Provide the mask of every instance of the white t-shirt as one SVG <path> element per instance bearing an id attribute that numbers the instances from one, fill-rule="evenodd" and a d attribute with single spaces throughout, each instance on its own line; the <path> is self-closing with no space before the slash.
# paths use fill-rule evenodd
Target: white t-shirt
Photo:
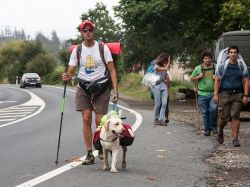
<path id="1" fill-rule="evenodd" d="M 100 78 L 104 77 L 105 72 L 106 68 L 103 61 L 102 60 L 99 49 L 99 44 L 96 40 L 95 43 L 92 47 L 87 47 L 83 44 L 81 44 L 82 48 L 80 60 L 80 65 L 78 75 L 77 77 L 86 81 L 92 82 Z M 77 57 L 77 46 L 72 52 L 69 63 L 69 65 L 74 66 L 78 66 Z M 104 46 L 104 58 L 107 64 L 111 61 L 113 61 L 111 53 L 109 49 L 105 44 Z"/>

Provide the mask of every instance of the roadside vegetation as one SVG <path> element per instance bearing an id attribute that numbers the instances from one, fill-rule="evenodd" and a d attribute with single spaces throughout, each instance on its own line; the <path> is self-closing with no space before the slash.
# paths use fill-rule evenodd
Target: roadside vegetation
<path id="1" fill-rule="evenodd" d="M 121 93 L 127 95 L 132 96 L 135 98 L 146 100 L 150 100 L 151 98 L 151 89 L 148 87 L 142 84 L 141 83 L 143 76 L 138 73 L 127 73 L 129 74 L 125 74 L 121 77 L 121 81 L 119 83 L 119 89 Z M 175 99 L 175 95 L 179 90 L 180 89 L 190 89 L 192 90 L 194 86 L 192 82 L 190 81 L 185 81 L 173 80 L 172 83 L 172 85 L 170 89 L 170 100 L 174 100 Z"/>

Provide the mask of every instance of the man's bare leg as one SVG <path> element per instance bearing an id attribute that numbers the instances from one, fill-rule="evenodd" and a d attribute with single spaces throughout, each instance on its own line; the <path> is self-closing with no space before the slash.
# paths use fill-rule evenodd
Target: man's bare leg
<path id="1" fill-rule="evenodd" d="M 92 120 L 92 111 L 90 110 L 84 110 L 86 111 L 82 111 L 83 125 L 83 136 L 85 143 L 86 148 L 88 152 L 86 159 L 84 160 L 82 164 L 85 165 L 93 164 L 94 162 L 94 156 L 92 152 L 92 130 L 91 126 Z"/>
<path id="2" fill-rule="evenodd" d="M 233 145 L 235 147 L 239 147 L 240 145 L 238 138 L 239 134 L 240 123 L 239 119 L 232 119 L 231 127 L 232 129 Z"/>
<path id="3" fill-rule="evenodd" d="M 219 144 L 223 144 L 224 140 L 224 131 L 223 133 L 224 128 L 227 124 L 227 122 L 219 118 L 219 124 L 218 122 L 219 129 L 217 139 Z"/>

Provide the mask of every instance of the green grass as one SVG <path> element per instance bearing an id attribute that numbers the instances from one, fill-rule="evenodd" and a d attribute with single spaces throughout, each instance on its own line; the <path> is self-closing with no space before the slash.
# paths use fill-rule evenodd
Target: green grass
<path id="1" fill-rule="evenodd" d="M 143 77 L 140 74 L 136 73 L 129 73 L 122 75 L 121 80 L 119 83 L 119 90 L 120 92 L 130 96 L 138 97 L 138 99 L 142 99 L 149 100 L 150 98 L 151 92 L 150 88 L 145 86 L 141 84 L 141 81 Z M 181 88 L 193 89 L 193 83 L 190 81 L 185 81 L 173 80 L 171 89 L 170 90 L 170 99 L 173 100 L 175 99 L 175 93 Z"/>
<path id="2" fill-rule="evenodd" d="M 137 73 L 128 73 L 123 75 L 122 75 L 121 79 L 119 83 L 119 88 L 120 92 L 130 96 L 138 97 L 140 99 L 149 99 L 150 97 L 150 88 L 147 87 L 141 84 L 142 76 L 141 76 Z"/>

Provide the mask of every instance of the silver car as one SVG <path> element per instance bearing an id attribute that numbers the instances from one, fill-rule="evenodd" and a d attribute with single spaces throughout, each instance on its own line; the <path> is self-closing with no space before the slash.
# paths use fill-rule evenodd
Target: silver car
<path id="1" fill-rule="evenodd" d="M 23 75 L 20 81 L 20 88 L 24 88 L 28 86 L 34 86 L 38 88 L 41 88 L 41 80 L 40 76 L 36 73 L 27 73 L 23 74 Z"/>

